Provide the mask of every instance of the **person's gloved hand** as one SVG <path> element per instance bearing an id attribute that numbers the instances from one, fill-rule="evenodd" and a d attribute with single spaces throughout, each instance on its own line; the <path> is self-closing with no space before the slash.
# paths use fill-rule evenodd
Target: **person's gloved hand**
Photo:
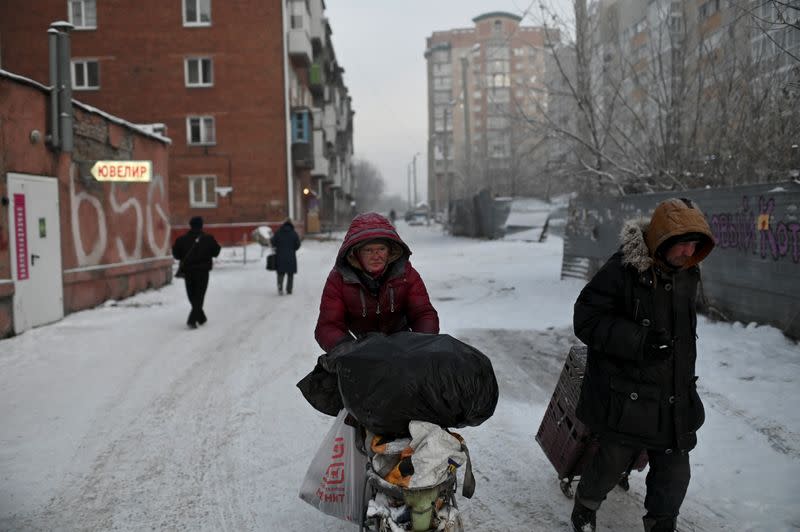
<path id="1" fill-rule="evenodd" d="M 643 352 L 646 359 L 657 360 L 667 360 L 673 353 L 673 340 L 664 327 L 656 330 L 649 330 L 646 335 L 645 339 Z"/>

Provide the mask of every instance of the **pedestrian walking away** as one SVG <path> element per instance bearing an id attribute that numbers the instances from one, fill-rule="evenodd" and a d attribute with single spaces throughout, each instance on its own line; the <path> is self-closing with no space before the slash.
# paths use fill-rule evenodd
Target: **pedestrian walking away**
<path id="1" fill-rule="evenodd" d="M 209 275 L 213 265 L 212 258 L 219 256 L 220 246 L 213 236 L 202 231 L 203 221 L 201 217 L 197 216 L 190 219 L 190 230 L 176 239 L 172 248 L 172 256 L 180 262 L 179 271 L 183 272 L 187 296 L 191 306 L 191 310 L 187 320 L 187 325 L 193 329 L 206 323 L 207 319 L 203 309 L 204 301 L 209 281 Z"/>
<path id="2" fill-rule="evenodd" d="M 276 267 L 278 291 L 279 295 L 283 295 L 284 291 L 284 278 L 286 278 L 286 294 L 292 294 L 293 288 L 293 278 L 297 271 L 297 263 L 296 252 L 300 247 L 301 244 L 299 236 L 295 230 L 291 220 L 287 218 L 272 238 L 271 243 L 275 251 L 276 257 Z"/>
<path id="3" fill-rule="evenodd" d="M 714 239 L 704 216 L 692 200 L 672 198 L 661 202 L 655 209 L 651 218 L 627 221 L 622 229 L 621 246 L 582 290 L 574 306 L 574 329 L 576 336 L 588 346 L 586 369 L 575 414 L 599 438 L 599 449 L 584 471 L 577 488 L 571 522 L 575 531 L 594 531 L 596 524 L 596 514 L 607 494 L 643 449 L 647 451 L 649 463 L 646 485 L 644 528 L 646 532 L 675 531 L 678 514 L 690 481 L 689 453 L 697 443 L 696 432 L 704 422 L 704 409 L 696 389 L 696 296 L 700 275 L 698 265 L 714 248 Z"/>
<path id="4" fill-rule="evenodd" d="M 439 334 L 438 314 L 432 305 L 424 282 L 409 260 L 411 250 L 398 234 L 390 221 L 383 216 L 374 212 L 359 215 L 353 219 L 337 255 L 335 264 L 328 277 L 322 294 L 315 338 L 324 351 L 329 352 L 337 345 L 372 332 L 388 334 L 403 331 Z"/>

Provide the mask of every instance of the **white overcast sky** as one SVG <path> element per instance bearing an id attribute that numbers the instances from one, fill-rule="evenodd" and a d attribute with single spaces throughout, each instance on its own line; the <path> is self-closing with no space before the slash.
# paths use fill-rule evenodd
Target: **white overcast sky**
<path id="1" fill-rule="evenodd" d="M 331 25 L 334 48 L 340 64 L 345 70 L 344 78 L 352 96 L 355 113 L 354 130 L 354 155 L 376 165 L 384 177 L 388 194 L 400 194 L 406 199 L 408 166 L 417 152 L 418 199 L 426 199 L 427 100 L 425 52 L 426 38 L 435 31 L 473 27 L 472 18 L 488 12 L 503 11 L 521 15 L 530 7 L 532 15 L 524 19 L 523 24 L 532 26 L 539 17 L 538 0 L 341 0 L 326 0 L 326 14 Z M 554 6 L 567 15 L 571 9 L 571 0 L 544 0 L 545 4 Z"/>

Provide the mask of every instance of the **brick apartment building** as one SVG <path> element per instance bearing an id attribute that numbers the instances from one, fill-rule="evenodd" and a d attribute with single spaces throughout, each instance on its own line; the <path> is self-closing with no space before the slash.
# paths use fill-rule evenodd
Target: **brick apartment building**
<path id="1" fill-rule="evenodd" d="M 519 126 L 515 117 L 538 115 L 547 105 L 543 82 L 547 64 L 546 35 L 544 28 L 521 25 L 521 17 L 507 12 L 489 12 L 473 18 L 474 27 L 437 31 L 427 38 L 425 56 L 427 61 L 428 85 L 428 195 L 435 210 L 441 211 L 449 199 L 476 192 L 482 186 L 490 186 L 495 194 L 508 195 L 518 194 L 525 191 L 524 153 L 539 140 Z"/>
<path id="2" fill-rule="evenodd" d="M 55 20 L 72 22 L 72 64 L 73 98 L 127 119 L 171 138 L 168 180 L 172 231 L 183 229 L 191 216 L 203 215 L 208 229 L 224 243 L 237 243 L 259 225 L 276 225 L 290 215 L 301 230 L 315 230 L 349 207 L 352 116 L 349 97 L 340 76 L 328 75 L 341 72 L 331 48 L 323 0 L 243 0 L 235 3 L 210 0 L 184 0 L 180 3 L 143 0 L 135 3 L 101 2 L 94 0 L 3 0 L 0 4 L 0 68 L 45 83 L 48 79 L 47 27 Z M 326 137 L 323 119 L 328 113 L 333 126 Z M 322 86 L 318 97 L 310 94 L 314 83 Z"/>

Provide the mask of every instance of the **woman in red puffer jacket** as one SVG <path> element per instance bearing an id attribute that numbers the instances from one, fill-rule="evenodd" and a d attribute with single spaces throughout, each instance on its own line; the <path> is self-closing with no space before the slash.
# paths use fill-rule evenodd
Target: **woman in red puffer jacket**
<path id="1" fill-rule="evenodd" d="M 439 330 L 438 316 L 430 301 L 424 282 L 409 260 L 411 252 L 388 219 L 376 213 L 364 213 L 353 219 L 338 253 L 335 264 L 327 279 L 322 295 L 315 337 L 321 347 L 328 352 L 341 343 L 371 332 L 393 333 L 403 331 L 438 334 Z"/>

